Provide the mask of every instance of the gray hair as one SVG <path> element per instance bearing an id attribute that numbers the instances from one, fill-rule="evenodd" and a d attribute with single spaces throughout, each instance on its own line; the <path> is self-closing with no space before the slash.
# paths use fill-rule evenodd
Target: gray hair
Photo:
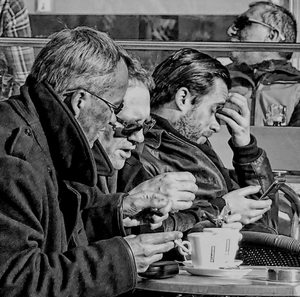
<path id="1" fill-rule="evenodd" d="M 132 63 L 129 67 L 128 65 L 129 82 L 129 86 L 133 85 L 135 81 L 137 81 L 143 83 L 149 90 L 150 91 L 153 89 L 155 84 L 150 72 L 143 68 L 140 62 L 137 58 L 132 57 L 131 61 Z"/>
<path id="2" fill-rule="evenodd" d="M 282 33 L 285 38 L 284 42 L 291 43 L 295 43 L 297 39 L 297 23 L 295 18 L 292 13 L 283 7 L 275 4 L 271 2 L 263 1 L 257 1 L 249 5 L 250 8 L 261 6 L 264 7 L 264 11 L 261 15 L 262 19 L 265 23 L 270 25 L 278 29 Z M 280 52 L 279 54 L 287 59 L 290 59 L 293 53 L 291 52 Z"/>
<path id="3" fill-rule="evenodd" d="M 110 87 L 114 77 L 114 73 L 119 60 L 123 59 L 127 65 L 127 61 L 123 56 L 123 50 L 105 33 L 86 27 L 78 27 L 74 29 L 65 29 L 50 36 L 50 40 L 38 55 L 31 69 L 31 76 L 39 82 L 46 81 L 51 85 L 58 94 L 61 94 L 68 89 L 81 88 L 89 88 L 91 91 L 104 93 Z M 103 78 L 99 82 L 99 77 Z"/>

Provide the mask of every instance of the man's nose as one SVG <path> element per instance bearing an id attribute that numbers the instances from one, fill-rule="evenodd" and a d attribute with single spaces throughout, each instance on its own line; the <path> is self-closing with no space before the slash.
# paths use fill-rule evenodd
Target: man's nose
<path id="1" fill-rule="evenodd" d="M 138 143 L 142 143 L 144 142 L 144 138 L 143 129 L 140 130 L 135 132 L 128 137 L 128 140 L 132 142 Z"/>
<path id="2" fill-rule="evenodd" d="M 235 28 L 234 24 L 233 24 L 227 29 L 227 33 L 230 37 L 233 36 L 237 35 L 238 30 Z"/>
<path id="3" fill-rule="evenodd" d="M 216 117 L 215 118 L 212 122 L 210 126 L 210 128 L 214 133 L 218 133 L 220 131 L 221 127 Z"/>
<path id="4" fill-rule="evenodd" d="M 112 112 L 111 115 L 110 120 L 110 122 L 113 126 L 117 121 L 116 116 L 114 112 Z"/>

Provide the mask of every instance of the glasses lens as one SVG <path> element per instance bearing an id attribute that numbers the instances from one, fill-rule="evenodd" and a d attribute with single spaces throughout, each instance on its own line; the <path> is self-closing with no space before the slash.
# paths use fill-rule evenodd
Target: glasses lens
<path id="1" fill-rule="evenodd" d="M 115 132 L 114 137 L 128 137 L 134 133 L 141 130 L 143 127 L 142 125 L 136 124 L 132 124 L 125 127 L 117 127 L 115 128 Z"/>
<path id="2" fill-rule="evenodd" d="M 116 117 L 118 122 L 124 126 L 122 127 L 114 127 L 115 132 L 114 137 L 128 137 L 134 133 L 135 132 L 140 131 L 143 127 L 143 126 L 135 122 L 127 122 L 122 119 L 118 117 Z"/>
<path id="3" fill-rule="evenodd" d="M 239 16 L 234 23 L 234 27 L 239 30 L 243 30 L 246 26 L 248 26 L 252 23 L 248 20 L 250 19 L 246 16 Z"/>
<path id="4" fill-rule="evenodd" d="M 124 104 L 123 100 L 120 105 L 116 108 L 114 110 L 115 115 L 117 115 L 122 109 L 124 105 Z"/>

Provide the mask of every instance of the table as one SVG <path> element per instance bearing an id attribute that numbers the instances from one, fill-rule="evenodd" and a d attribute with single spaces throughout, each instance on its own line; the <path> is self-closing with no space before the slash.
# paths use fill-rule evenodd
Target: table
<path id="1" fill-rule="evenodd" d="M 293 283 L 289 283 L 270 281 L 267 280 L 267 271 L 266 267 L 261 267 L 257 266 L 252 268 L 252 271 L 244 277 L 238 279 L 217 277 L 195 276 L 191 275 L 184 270 L 180 270 L 179 274 L 171 278 L 157 280 L 153 279 L 146 279 L 142 278 L 138 280 L 137 289 L 141 290 L 150 291 L 170 293 L 190 294 L 197 295 L 213 295 L 226 296 L 226 295 L 237 296 L 300 296 L 300 282 Z"/>

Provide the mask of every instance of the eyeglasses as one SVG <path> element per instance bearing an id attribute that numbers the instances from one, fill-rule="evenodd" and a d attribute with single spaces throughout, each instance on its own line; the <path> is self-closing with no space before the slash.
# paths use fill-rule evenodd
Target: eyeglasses
<path id="1" fill-rule="evenodd" d="M 251 25 L 251 23 L 256 23 L 266 27 L 273 30 L 277 31 L 279 36 L 283 42 L 285 39 L 285 38 L 279 29 L 263 22 L 250 18 L 249 17 L 245 15 L 242 15 L 238 17 L 232 26 L 233 26 L 239 31 L 243 30 L 246 27 Z"/>
<path id="2" fill-rule="evenodd" d="M 89 91 L 84 88 L 77 88 L 79 89 L 74 89 L 68 90 L 63 94 L 66 95 L 73 93 L 78 90 L 81 89 L 87 92 L 98 99 L 104 102 L 109 107 L 112 112 L 116 115 L 122 110 L 123 106 L 123 100 L 119 106 L 117 106 L 99 96 L 94 93 Z"/>
<path id="3" fill-rule="evenodd" d="M 116 117 L 117 121 L 118 122 L 124 126 L 122 127 L 118 127 L 114 124 L 112 125 L 115 132 L 114 137 L 128 137 L 134 133 L 143 129 L 144 134 L 148 132 L 151 128 L 152 129 L 156 122 L 153 118 L 150 119 L 146 121 L 145 120 L 143 124 L 140 124 L 136 122 L 125 121 L 122 119 L 118 117 Z"/>

